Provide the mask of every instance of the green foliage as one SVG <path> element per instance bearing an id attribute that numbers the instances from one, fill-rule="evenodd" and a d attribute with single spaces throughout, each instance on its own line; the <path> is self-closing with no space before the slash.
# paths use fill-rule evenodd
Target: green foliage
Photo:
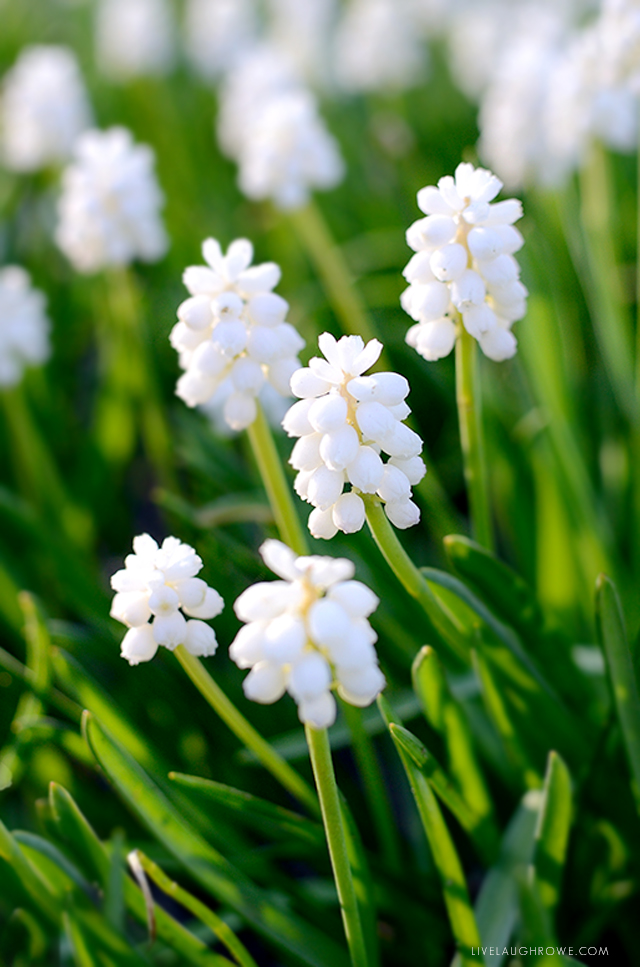
<path id="1" fill-rule="evenodd" d="M 408 376 L 413 424 L 423 437 L 429 473 L 416 490 L 424 523 L 399 535 L 406 555 L 385 561 L 368 532 L 308 544 L 313 552 L 348 557 L 382 601 L 372 619 L 388 687 L 377 708 L 343 710 L 329 733 L 369 967 L 508 966 L 502 953 L 477 953 L 479 947 L 608 945 L 612 963 L 635 965 L 640 863 L 640 596 L 640 436 L 630 297 L 621 283 L 629 275 L 637 191 L 627 162 L 595 147 L 581 176 L 556 193 L 532 189 L 525 194 L 523 277 L 531 293 L 527 317 L 515 325 L 520 351 L 512 362 L 479 361 L 495 554 L 472 540 L 456 416 L 454 360 L 426 363 L 403 341 L 410 321 L 399 307 L 407 225 L 418 216 L 414 192 L 475 155 L 475 109 L 455 88 L 436 47 L 431 78 L 401 96 L 326 99 L 322 107 L 348 161 L 345 184 L 316 200 L 307 221 L 243 199 L 211 133 L 216 94 L 185 70 L 113 86 L 90 61 L 90 5 L 0 1 L 0 75 L 25 43 L 70 43 L 84 62 L 99 127 L 126 124 L 156 152 L 171 248 L 163 262 L 90 278 L 76 275 L 50 240 L 59 172 L 21 177 L 0 169 L 0 261 L 22 263 L 47 295 L 54 349 L 51 361 L 0 398 L 0 961 L 12 967 L 226 967 L 232 965 L 343 967 L 349 958 L 324 830 L 318 821 L 306 740 L 290 698 L 266 708 L 245 701 L 241 673 L 225 656 L 238 627 L 231 603 L 251 582 L 268 577 L 255 550 L 280 524 L 245 436 L 226 437 L 174 397 L 177 363 L 167 338 L 183 295 L 181 271 L 198 260 L 202 238 L 252 238 L 257 259 L 282 265 L 281 292 L 312 357 L 319 332 L 370 331 L 385 343 L 385 366 Z M 142 531 L 192 542 L 205 563 L 202 574 L 228 604 L 215 624 L 220 653 L 204 662 L 211 682 L 208 693 L 193 666 L 162 649 L 153 662 L 131 669 L 118 655 L 123 629 L 109 618 L 109 577 Z M 411 135 L 403 154 L 393 154 L 378 135 L 386 119 Z M 278 487 L 290 485 L 290 441 L 274 433 L 275 451 L 284 464 Z M 580 963 L 555 954 L 526 963 Z"/>

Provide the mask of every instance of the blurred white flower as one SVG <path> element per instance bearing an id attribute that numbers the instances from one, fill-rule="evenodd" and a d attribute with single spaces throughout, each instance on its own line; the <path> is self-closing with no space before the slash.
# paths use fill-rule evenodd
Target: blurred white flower
<path id="1" fill-rule="evenodd" d="M 384 90 L 403 90 L 415 84 L 424 72 L 428 59 L 428 52 L 420 35 L 412 3 L 407 0 L 351 0 L 344 12 L 335 35 L 335 70 L 339 85 L 348 91 L 365 92 Z"/>
<path id="2" fill-rule="evenodd" d="M 113 80 L 121 82 L 140 76 L 165 74 L 172 68 L 174 60 L 174 43 L 175 29 L 171 7 L 168 0 L 99 0 L 96 16 L 96 56 L 98 64 L 105 75 Z"/>
<path id="3" fill-rule="evenodd" d="M 207 266 L 193 266 L 186 269 L 183 280 L 191 296 L 178 307 L 178 322 L 170 335 L 171 343 L 178 352 L 183 373 L 178 382 L 176 392 L 189 406 L 204 405 L 222 410 L 225 422 L 233 430 L 241 430 L 250 425 L 256 417 L 256 400 L 267 382 L 281 395 L 288 396 L 290 375 L 300 366 L 297 354 L 305 344 L 295 328 L 285 321 L 289 303 L 272 291 L 280 278 L 280 269 L 274 262 L 251 266 L 254 248 L 247 239 L 233 241 L 225 256 L 216 240 L 208 238 L 201 249 Z"/>
<path id="4" fill-rule="evenodd" d="M 220 90 L 217 129 L 218 140 L 222 151 L 230 158 L 237 161 L 247 140 L 253 136 L 253 131 L 263 112 L 265 105 L 278 95 L 298 88 L 300 82 L 292 63 L 270 44 L 260 44 L 248 50 L 225 78 Z"/>
<path id="5" fill-rule="evenodd" d="M 46 361 L 50 355 L 49 332 L 50 325 L 45 310 L 45 298 L 40 291 L 32 287 L 28 273 L 18 266 L 8 266 L 0 269 L 0 388 L 17 384 L 21 379 L 25 368 L 30 365 L 37 365 Z"/>
<path id="6" fill-rule="evenodd" d="M 335 721 L 336 704 L 332 691 L 336 687 L 341 699 L 360 707 L 368 706 L 385 686 L 385 679 L 379 668 L 374 644 L 377 638 L 367 619 L 380 602 L 368 587 L 353 579 L 354 565 L 348 560 L 317 556 L 297 557 L 287 546 L 276 540 L 267 540 L 260 549 L 264 562 L 282 580 L 255 584 L 242 593 L 233 607 L 237 615 L 245 624 L 230 647 L 230 655 L 239 667 L 252 669 L 242 685 L 248 699 L 270 705 L 287 692 L 297 701 L 300 720 L 318 729 L 328 727 Z"/>
<path id="7" fill-rule="evenodd" d="M 238 159 L 240 188 L 249 198 L 257 200 L 270 199 L 281 209 L 301 208 L 308 200 L 312 189 L 327 190 L 337 185 L 343 177 L 344 167 L 337 142 L 329 133 L 318 113 L 315 99 L 309 91 L 299 89 L 282 93 L 265 103 L 250 135 L 244 142 Z"/>
<path id="8" fill-rule="evenodd" d="M 224 602 L 219 593 L 196 576 L 204 564 L 193 548 L 174 537 L 167 537 L 160 546 L 146 533 L 133 539 L 133 553 L 125 557 L 125 568 L 116 572 L 111 579 L 111 586 L 116 593 L 111 606 L 111 616 L 130 628 L 122 641 L 121 654 L 132 665 L 152 659 L 160 645 L 172 650 L 181 644 L 192 654 L 198 656 L 212 656 L 218 648 L 214 630 L 202 620 L 214 618 L 223 610 Z M 188 615 L 193 620 L 186 620 L 184 614 Z"/>
<path id="9" fill-rule="evenodd" d="M 131 134 L 126 128 L 117 127 L 104 131 L 86 131 L 77 141 L 74 153 L 75 160 L 64 172 L 58 210 L 59 221 L 55 236 L 57 244 L 79 272 L 92 273 L 111 266 L 125 265 L 138 258 L 150 262 L 158 260 L 166 252 L 168 241 L 159 213 L 164 200 L 154 172 L 154 153 L 148 145 L 135 145 Z"/>
<path id="10" fill-rule="evenodd" d="M 447 356 L 455 344 L 458 315 L 469 333 L 477 339 L 485 355 L 498 362 L 515 355 L 517 344 L 510 325 L 525 315 L 527 290 L 519 280 L 519 267 L 513 255 L 523 245 L 523 237 L 512 224 L 522 216 L 522 205 L 516 198 L 491 204 L 503 185 L 490 171 L 463 162 L 456 168 L 455 177 L 442 177 L 436 186 L 427 186 L 418 192 L 418 205 L 426 216 L 412 224 L 407 232 L 407 242 L 415 253 L 403 273 L 410 285 L 401 296 L 402 307 L 418 323 L 407 332 L 407 340 L 427 361 Z"/>
<path id="11" fill-rule="evenodd" d="M 329 51 L 330 36 L 337 7 L 337 0 L 306 0 L 302 3 L 298 0 L 267 0 L 268 23 L 266 33 L 268 41 L 278 52 L 281 57 L 286 57 L 295 69 L 296 73 L 308 83 L 316 84 L 329 81 L 330 58 Z"/>
<path id="12" fill-rule="evenodd" d="M 23 172 L 35 171 L 49 165 L 64 162 L 70 157 L 75 140 L 80 133 L 91 124 L 91 112 L 82 77 L 73 51 L 65 47 L 36 45 L 24 48 L 15 64 L 4 77 L 0 99 L 0 131 L 2 162 L 12 170 Z"/>
<path id="13" fill-rule="evenodd" d="M 215 80 L 234 67 L 240 58 L 253 43 L 258 29 L 257 15 L 254 0 L 188 0 L 185 12 L 185 33 L 186 53 L 195 70 L 206 80 Z"/>
<path id="14" fill-rule="evenodd" d="M 363 375 L 377 360 L 383 347 L 375 338 L 365 345 L 359 336 L 344 336 L 338 342 L 328 332 L 319 336 L 319 346 L 326 359 L 313 357 L 306 368 L 299 369 L 291 378 L 291 389 L 300 399 L 286 414 L 282 424 L 290 437 L 298 437 L 289 462 L 298 472 L 294 486 L 299 496 L 314 507 L 307 522 L 313 537 L 330 539 L 339 531 L 350 533 L 360 530 L 365 520 L 365 506 L 360 494 L 377 494 L 382 501 L 388 518 L 397 528 L 407 528 L 419 522 L 419 509 L 411 499 L 411 487 L 422 479 L 426 469 L 421 458 L 422 442 L 419 436 L 402 422 L 411 412 L 405 401 L 409 391 L 408 381 L 400 375 L 392 372 Z M 381 451 L 391 458 L 383 464 Z M 351 490 L 343 494 L 345 483 L 351 484 Z"/>

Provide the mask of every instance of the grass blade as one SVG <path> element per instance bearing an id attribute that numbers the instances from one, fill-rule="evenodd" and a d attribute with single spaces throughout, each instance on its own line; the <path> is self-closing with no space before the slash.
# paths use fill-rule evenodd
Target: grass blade
<path id="1" fill-rule="evenodd" d="M 537 888 L 541 903 L 552 914 L 559 900 L 563 867 L 565 862 L 572 816 L 572 802 L 571 779 L 568 769 L 559 755 L 552 751 L 548 758 L 542 801 L 535 837 L 533 868 Z"/>
<path id="2" fill-rule="evenodd" d="M 639 689 L 619 598 L 614 583 L 605 575 L 599 575 L 596 586 L 596 619 L 599 637 L 605 656 L 616 710 L 622 733 L 633 780 L 632 784 L 637 806 L 640 811 L 640 704 Z"/>

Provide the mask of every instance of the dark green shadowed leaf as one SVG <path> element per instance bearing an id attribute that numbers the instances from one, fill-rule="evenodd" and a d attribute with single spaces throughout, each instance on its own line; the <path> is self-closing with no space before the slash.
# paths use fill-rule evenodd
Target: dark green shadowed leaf
<path id="1" fill-rule="evenodd" d="M 194 800 L 200 805 L 208 803 L 220 809 L 236 822 L 250 829 L 257 829 L 271 836 L 282 838 L 295 838 L 318 849 L 325 849 L 324 832 L 321 825 L 291 811 L 248 793 L 214 781 L 197 777 L 171 772 L 168 777 L 179 786 L 185 795 L 193 796 Z"/>
<path id="2" fill-rule="evenodd" d="M 106 846 L 102 843 L 68 792 L 59 785 L 51 783 L 50 791 L 51 817 L 57 828 L 57 837 L 67 852 L 75 858 L 78 866 L 89 880 L 100 885 L 108 884 L 113 869 Z M 208 953 L 205 944 L 188 931 L 163 910 L 158 908 L 156 912 L 157 937 L 187 963 L 199 967 L 216 967 L 217 961 L 214 955 Z M 142 895 L 134 884 L 123 872 L 123 891 L 126 907 L 140 923 L 146 924 L 146 910 Z"/>
<path id="3" fill-rule="evenodd" d="M 596 618 L 599 636 L 605 656 L 616 710 L 622 733 L 633 780 L 633 789 L 637 804 L 640 811 L 640 695 L 630 648 L 627 638 L 622 610 L 615 586 L 611 580 L 604 575 L 599 575 L 596 587 Z"/>

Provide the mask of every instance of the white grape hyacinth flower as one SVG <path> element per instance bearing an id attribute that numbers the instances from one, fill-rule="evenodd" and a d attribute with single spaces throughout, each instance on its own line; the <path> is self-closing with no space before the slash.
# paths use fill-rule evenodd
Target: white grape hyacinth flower
<path id="1" fill-rule="evenodd" d="M 49 45 L 33 45 L 23 49 L 17 61 L 4 77 L 0 99 L 0 135 L 2 162 L 11 170 L 19 172 L 33 172 L 48 166 L 63 163 L 71 156 L 73 145 L 79 134 L 91 125 L 91 109 L 77 61 L 72 51 L 66 47 Z"/>
<path id="2" fill-rule="evenodd" d="M 423 444 L 419 436 L 402 422 L 411 412 L 405 401 L 410 386 L 403 376 L 390 372 L 363 375 L 378 359 L 383 347 L 375 338 L 365 345 L 360 336 L 344 336 L 338 342 L 329 332 L 319 336 L 319 347 L 325 358 L 313 357 L 307 367 L 299 369 L 291 378 L 291 391 L 300 399 L 290 408 L 283 421 L 283 427 L 290 437 L 298 437 L 289 462 L 298 472 L 294 486 L 299 496 L 314 507 L 307 522 L 313 537 L 330 539 L 339 531 L 352 534 L 362 528 L 365 518 L 365 505 L 361 494 L 376 494 L 383 503 L 387 518 L 398 528 L 405 529 L 419 522 L 419 509 L 412 499 L 411 487 L 419 483 L 427 470 L 420 456 Z M 390 458 L 385 464 L 382 459 L 383 452 Z M 343 493 L 346 483 L 352 488 Z"/>
<path id="3" fill-rule="evenodd" d="M 0 270 L 0 387 L 9 387 L 20 383 L 25 367 L 44 363 L 50 355 L 49 333 L 50 325 L 45 310 L 45 297 L 40 291 L 32 287 L 28 273 L 19 266 L 6 266 Z"/>
<path id="4" fill-rule="evenodd" d="M 224 606 L 222 596 L 197 576 L 204 564 L 193 548 L 174 537 L 165 538 L 161 546 L 147 533 L 133 539 L 133 553 L 125 557 L 125 568 L 118 571 L 111 577 L 111 586 L 116 593 L 113 600 L 110 615 L 130 628 L 122 641 L 121 655 L 132 665 L 151 660 L 160 645 L 172 650 L 181 645 L 194 656 L 207 657 L 215 654 L 218 644 L 213 629 L 204 622 L 220 614 Z"/>
<path id="5" fill-rule="evenodd" d="M 58 205 L 59 220 L 55 235 L 57 244 L 78 272 L 93 273 L 109 267 L 127 265 L 137 258 L 150 263 L 161 258 L 167 250 L 168 240 L 160 215 L 163 197 L 154 172 L 155 155 L 149 146 L 135 143 L 129 130 L 120 126 L 105 131 L 91 130 L 81 135 L 76 144 L 73 163 L 63 173 L 62 192 Z"/>
<path id="6" fill-rule="evenodd" d="M 312 189 L 327 190 L 336 186 L 344 176 L 344 165 L 337 142 L 328 131 L 318 111 L 315 98 L 309 90 L 299 88 L 277 94 L 265 102 L 248 137 L 244 139 L 238 158 L 240 188 L 247 197 L 254 200 L 271 199 L 279 209 L 288 210 L 300 208 L 308 202 Z"/>
<path id="7" fill-rule="evenodd" d="M 225 422 L 234 431 L 245 429 L 256 419 L 258 398 L 267 383 L 282 396 L 290 396 L 289 383 L 292 373 L 301 366 L 296 354 L 306 345 L 295 328 L 285 321 L 289 306 L 283 298 L 272 291 L 279 281 L 281 273 L 278 265 L 271 262 L 252 266 L 253 246 L 247 239 L 236 239 L 224 254 L 216 239 L 207 239 L 201 246 L 206 265 L 188 267 L 182 278 L 191 296 L 178 307 L 178 321 L 170 335 L 171 344 L 178 351 L 180 365 L 184 372 L 178 381 L 176 393 L 188 406 L 211 405 L 222 410 Z"/>
<path id="8" fill-rule="evenodd" d="M 319 556 L 297 557 L 287 546 L 276 540 L 267 540 L 259 550 L 265 563 L 282 580 L 255 584 L 240 595 L 234 606 L 237 617 L 245 623 L 230 646 L 230 656 L 241 669 L 252 669 L 243 684 L 246 698 L 269 705 L 287 692 L 296 700 L 300 721 L 318 729 L 332 726 L 336 716 L 335 689 L 343 700 L 360 708 L 371 704 L 387 683 L 379 667 L 374 644 L 378 637 L 367 620 L 380 601 L 367 586 L 353 579 L 355 568 L 350 560 Z"/>
<path id="9" fill-rule="evenodd" d="M 175 46 L 174 39 L 176 32 L 171 4 L 166 0 L 98 0 L 95 29 L 96 60 L 104 75 L 116 82 L 125 82 L 135 77 L 164 75 L 173 67 L 175 57 Z"/>
<path id="10" fill-rule="evenodd" d="M 407 342 L 429 361 L 449 355 L 455 343 L 459 317 L 467 331 L 478 341 L 484 354 L 497 362 L 515 355 L 517 344 L 510 326 L 525 315 L 527 290 L 519 279 L 520 271 L 514 255 L 522 246 L 524 239 L 513 223 L 522 216 L 522 203 L 515 198 L 490 204 L 502 188 L 502 182 L 488 170 L 462 162 L 454 175 L 441 178 L 437 186 L 427 186 L 418 192 L 418 205 L 426 217 L 414 222 L 407 231 L 407 243 L 415 252 L 403 273 L 410 286 L 401 295 L 402 308 L 417 322 L 407 333 Z"/>

